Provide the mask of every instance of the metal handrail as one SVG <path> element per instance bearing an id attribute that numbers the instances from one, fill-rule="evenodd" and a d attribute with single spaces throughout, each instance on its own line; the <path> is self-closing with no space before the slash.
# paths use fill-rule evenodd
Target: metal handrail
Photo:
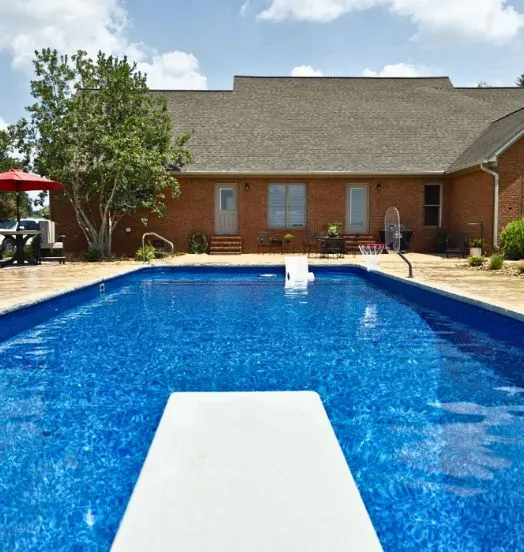
<path id="1" fill-rule="evenodd" d="M 407 263 L 409 270 L 408 278 L 413 278 L 413 272 L 412 265 L 408 259 L 399 251 L 396 253 Z"/>
<path id="2" fill-rule="evenodd" d="M 149 233 L 144 233 L 142 237 L 142 253 L 144 261 L 145 263 L 145 237 L 148 236 L 155 236 L 168 243 L 171 247 L 171 254 L 175 253 L 174 252 L 174 243 L 169 240 L 166 238 L 154 232 L 147 232 Z"/>

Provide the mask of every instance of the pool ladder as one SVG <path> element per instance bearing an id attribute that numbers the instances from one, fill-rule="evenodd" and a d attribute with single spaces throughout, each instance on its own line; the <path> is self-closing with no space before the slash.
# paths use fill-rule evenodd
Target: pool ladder
<path id="1" fill-rule="evenodd" d="M 144 261 L 145 263 L 145 240 L 146 236 L 155 236 L 160 239 L 167 243 L 171 246 L 171 250 L 170 254 L 174 254 L 174 243 L 169 240 L 166 238 L 154 232 L 148 232 L 143 234 L 142 239 L 142 253 Z"/>

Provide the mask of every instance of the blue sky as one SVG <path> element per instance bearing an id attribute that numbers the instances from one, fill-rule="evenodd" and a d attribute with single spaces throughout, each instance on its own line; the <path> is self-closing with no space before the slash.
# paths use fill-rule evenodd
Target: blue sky
<path id="1" fill-rule="evenodd" d="M 517 76 L 524 72 L 524 0 L 221 0 L 154 0 L 147 2 L 136 0 L 0 0 L 0 125 L 17 121 L 28 103 L 33 49 L 50 46 L 69 53 L 81 48 L 94 54 L 99 49 L 118 55 L 127 55 L 148 73 L 151 88 L 230 89 L 234 75 L 331 76 L 394 76 L 449 75 L 456 86 L 473 86 L 482 80 L 494 86 L 512 86 Z"/>

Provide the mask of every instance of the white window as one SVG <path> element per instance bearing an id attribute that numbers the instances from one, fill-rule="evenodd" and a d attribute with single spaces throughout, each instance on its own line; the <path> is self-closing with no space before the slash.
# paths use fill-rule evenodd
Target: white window
<path id="1" fill-rule="evenodd" d="M 441 184 L 426 184 L 424 187 L 424 226 L 429 227 L 440 227 L 441 225 L 442 188 Z"/>
<path id="2" fill-rule="evenodd" d="M 268 222 L 269 228 L 301 228 L 305 226 L 305 184 L 270 184 L 268 188 Z"/>

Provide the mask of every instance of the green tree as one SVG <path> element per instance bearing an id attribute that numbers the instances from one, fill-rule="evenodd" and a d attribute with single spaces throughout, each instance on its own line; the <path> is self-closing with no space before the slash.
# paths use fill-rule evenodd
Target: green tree
<path id="1" fill-rule="evenodd" d="M 31 83 L 31 92 L 35 102 L 27 108 L 31 120 L 22 119 L 16 124 L 17 148 L 32 160 L 35 171 L 67 185 L 61 192 L 70 202 L 89 248 L 100 251 L 104 255 L 110 255 L 112 234 L 123 216 L 145 210 L 162 217 L 166 211 L 166 192 L 177 198 L 181 190 L 171 168 L 179 169 L 192 160 L 187 145 L 189 134 L 173 138 L 171 132 L 171 122 L 165 98 L 149 94 L 146 84 L 146 77 L 124 58 L 120 59 L 100 52 L 95 60 L 89 58 L 85 52 L 79 50 L 74 56 L 60 55 L 56 50 L 44 49 L 35 53 L 34 65 L 36 78 Z"/>
<path id="2" fill-rule="evenodd" d="M 14 158 L 11 153 L 12 145 L 12 137 L 8 130 L 0 130 L 0 172 L 4 172 L 12 168 L 22 168 L 21 161 Z M 0 220 L 14 219 L 16 216 L 16 202 L 17 200 L 16 193 L 8 192 L 0 192 Z M 18 199 L 20 203 L 20 210 L 21 216 L 26 216 L 31 213 L 31 202 L 26 192 L 21 192 Z"/>
<path id="3" fill-rule="evenodd" d="M 519 87 L 524 87 L 524 73 L 523 73 L 516 79 L 515 84 Z"/>

